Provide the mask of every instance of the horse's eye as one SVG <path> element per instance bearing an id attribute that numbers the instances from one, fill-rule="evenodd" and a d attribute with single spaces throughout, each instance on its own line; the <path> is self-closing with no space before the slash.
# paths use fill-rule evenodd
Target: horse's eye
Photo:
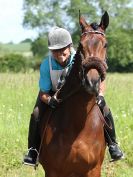
<path id="1" fill-rule="evenodd" d="M 105 43 L 104 48 L 107 48 L 108 47 L 108 43 Z"/>

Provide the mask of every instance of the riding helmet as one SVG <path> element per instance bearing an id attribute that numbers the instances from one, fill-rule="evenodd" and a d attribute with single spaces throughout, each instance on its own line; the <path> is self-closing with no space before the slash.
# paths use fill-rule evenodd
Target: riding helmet
<path id="1" fill-rule="evenodd" d="M 55 26 L 57 27 L 53 27 L 51 31 L 49 32 L 48 37 L 48 47 L 50 50 L 54 50 L 61 49 L 69 45 L 70 44 L 72 44 L 72 39 L 70 34 L 66 29 L 62 28 Z"/>

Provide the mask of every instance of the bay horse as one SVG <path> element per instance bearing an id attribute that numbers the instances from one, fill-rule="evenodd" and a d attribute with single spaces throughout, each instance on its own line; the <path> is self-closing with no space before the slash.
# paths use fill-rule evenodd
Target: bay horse
<path id="1" fill-rule="evenodd" d="M 82 32 L 80 39 L 79 45 L 77 51 L 75 55 L 74 62 L 68 76 L 66 76 L 66 81 L 57 94 L 57 98 L 61 100 L 60 105 L 54 110 L 48 108 L 41 123 L 40 132 L 42 141 L 41 144 L 39 156 L 39 161 L 43 167 L 45 171 L 45 177 L 100 177 L 101 172 L 101 168 L 103 161 L 105 152 L 106 144 L 104 136 L 104 119 L 98 106 L 96 102 L 96 97 L 99 91 L 100 84 L 105 78 L 107 66 L 105 61 L 106 57 L 106 49 L 107 43 L 105 35 L 105 31 L 109 23 L 109 17 L 107 12 L 105 12 L 102 17 L 99 25 L 95 23 L 89 24 L 85 21 L 84 17 L 80 16 L 79 20 Z M 47 118 L 48 120 L 47 125 L 44 127 L 43 121 Z"/>

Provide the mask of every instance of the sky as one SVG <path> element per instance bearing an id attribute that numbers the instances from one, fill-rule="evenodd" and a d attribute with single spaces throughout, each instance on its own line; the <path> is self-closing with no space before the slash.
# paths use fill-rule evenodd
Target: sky
<path id="1" fill-rule="evenodd" d="M 35 31 L 26 29 L 22 26 L 23 20 L 23 9 L 22 11 L 23 5 L 23 0 L 0 0 L 0 42 L 3 43 L 13 42 L 14 43 L 18 43 L 27 38 L 35 39 L 36 35 Z"/>

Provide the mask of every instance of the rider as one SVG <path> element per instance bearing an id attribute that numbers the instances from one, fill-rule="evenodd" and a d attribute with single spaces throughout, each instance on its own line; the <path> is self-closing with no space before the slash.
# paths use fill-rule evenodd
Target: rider
<path id="1" fill-rule="evenodd" d="M 70 33 L 66 30 L 62 28 L 56 27 L 55 27 L 49 32 L 48 39 L 48 47 L 50 51 L 49 56 L 45 58 L 41 65 L 40 70 L 40 76 L 39 85 L 40 89 L 36 103 L 32 114 L 31 115 L 30 123 L 29 127 L 28 146 L 29 150 L 27 155 L 25 155 L 24 160 L 24 164 L 32 165 L 35 166 L 37 161 L 37 157 L 40 145 L 40 138 L 38 129 L 38 125 L 41 118 L 45 111 L 47 106 L 49 106 L 54 109 L 59 105 L 59 103 L 54 95 L 54 94 L 57 90 L 58 84 L 59 86 L 60 79 L 62 75 L 66 75 L 69 69 L 73 62 L 73 60 L 75 53 L 74 49 L 72 47 L 72 41 Z M 110 139 L 106 138 L 109 147 L 109 151 L 112 159 L 116 160 L 120 159 L 123 155 L 116 142 L 115 128 L 114 127 L 113 118 L 109 109 L 105 109 L 103 108 L 107 107 L 104 99 L 102 89 L 103 91 L 103 83 L 101 83 L 101 89 L 99 97 L 98 95 L 98 100 L 97 102 L 102 112 L 105 116 L 105 119 L 110 120 L 112 124 L 113 128 L 109 131 L 108 132 Z M 106 112 L 105 114 L 105 110 L 109 110 Z"/>

